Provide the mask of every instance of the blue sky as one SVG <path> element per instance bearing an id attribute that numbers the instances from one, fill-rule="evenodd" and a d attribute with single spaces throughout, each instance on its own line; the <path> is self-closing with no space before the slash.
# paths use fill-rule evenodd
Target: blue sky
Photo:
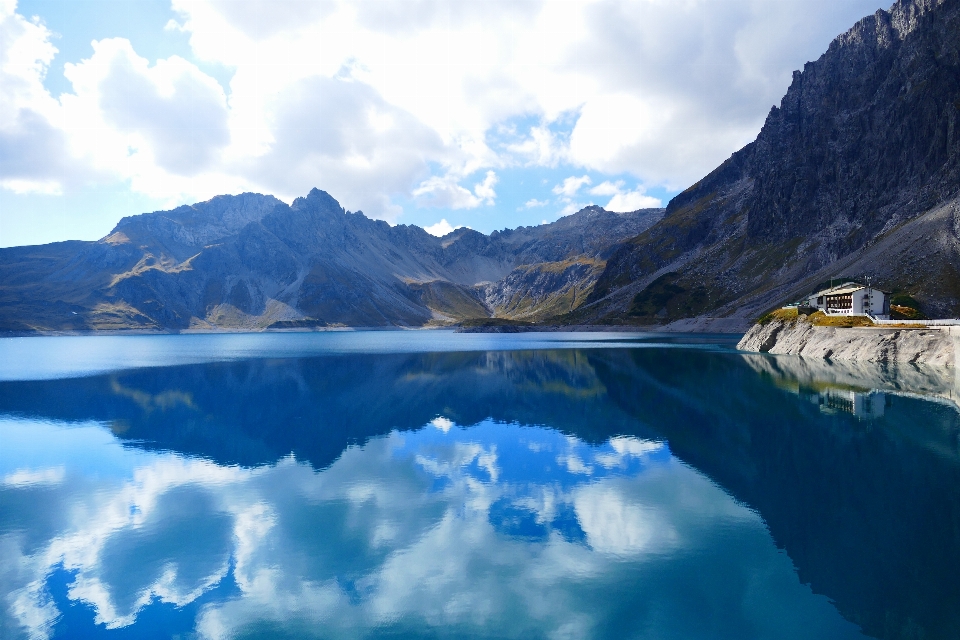
<path id="1" fill-rule="evenodd" d="M 250 191 L 273 194 L 288 202 L 316 186 L 329 192 L 347 208 L 395 223 L 417 224 L 437 231 L 462 225 L 485 231 L 552 221 L 589 203 L 620 210 L 664 204 L 755 137 L 771 105 L 779 103 L 794 70 L 820 55 L 834 37 L 883 5 L 875 0 L 690 0 L 674 3 L 646 0 L 379 1 L 367 0 L 0 0 L 0 247 L 103 237 L 122 216 L 205 200 L 217 194 Z"/>

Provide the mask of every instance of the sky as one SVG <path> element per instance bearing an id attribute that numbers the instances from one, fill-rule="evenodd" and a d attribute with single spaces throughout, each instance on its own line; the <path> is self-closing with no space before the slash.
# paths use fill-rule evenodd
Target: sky
<path id="1" fill-rule="evenodd" d="M 103 238 L 123 216 L 202 201 L 224 193 L 265 192 L 289 202 L 316 187 L 327 191 L 345 207 L 394 224 L 417 224 L 438 235 L 462 225 L 484 232 L 550 222 L 592 203 L 617 212 L 663 205 L 756 137 L 770 108 L 779 103 L 795 70 L 821 55 L 832 39 L 889 2 L 869 0 L 204 0 L 0 0 L 0 247 Z"/>

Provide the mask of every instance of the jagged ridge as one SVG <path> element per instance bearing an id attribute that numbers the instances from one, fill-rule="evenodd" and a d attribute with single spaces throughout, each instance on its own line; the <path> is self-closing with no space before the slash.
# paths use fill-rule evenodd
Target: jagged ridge
<path id="1" fill-rule="evenodd" d="M 484 234 L 464 228 L 438 239 L 417 226 L 393 226 L 344 210 L 331 195 L 317 189 L 288 205 L 270 196 L 251 194 L 218 197 L 196 205 L 124 218 L 108 236 L 97 242 L 72 242 L 0 250 L 0 330 L 13 331 L 81 329 L 152 329 L 157 330 L 295 328 L 338 325 L 365 326 L 442 324 L 465 318 L 540 314 L 564 294 L 571 284 L 589 291 L 614 243 L 635 235 L 660 218 L 660 208 L 619 215 L 594 206 L 550 224 Z M 522 276 L 534 265 L 564 263 L 594 265 L 591 269 L 549 282 L 524 282 Z M 508 304 L 500 294 L 507 286 L 513 294 Z"/>

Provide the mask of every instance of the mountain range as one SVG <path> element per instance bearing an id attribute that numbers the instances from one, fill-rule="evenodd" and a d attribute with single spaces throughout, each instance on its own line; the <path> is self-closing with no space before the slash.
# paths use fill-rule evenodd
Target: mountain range
<path id="1" fill-rule="evenodd" d="M 0 250 L 0 330 L 15 332 L 74 330 L 174 330 L 294 328 L 337 326 L 424 326 L 448 324 L 463 319 L 502 316 L 533 321 L 571 311 L 586 299 L 615 244 L 637 235 L 662 217 L 662 208 L 619 214 L 593 206 L 549 224 L 484 234 L 462 227 L 438 239 L 417 226 L 391 225 L 346 211 L 328 193 L 315 189 L 289 206 L 273 197 L 249 193 L 122 219 L 110 234 L 96 242 L 75 241 Z"/>
<path id="2" fill-rule="evenodd" d="M 0 331 L 136 329 L 160 330 L 293 328 L 327 326 L 430 326 L 488 317 L 537 323 L 663 325 L 692 318 L 716 320 L 740 329 L 767 310 L 797 299 L 830 278 L 869 278 L 879 288 L 912 296 L 929 317 L 960 315 L 960 0 L 898 0 L 889 11 L 877 11 L 834 40 L 822 56 L 796 73 L 780 105 L 772 108 L 757 138 L 663 208 L 617 214 L 593 206 L 549 224 L 484 234 L 461 228 L 438 239 L 416 226 L 392 225 L 344 210 L 330 195 L 317 189 L 289 205 L 265 195 L 219 196 L 205 203 L 125 218 L 103 240 L 0 249 Z"/>

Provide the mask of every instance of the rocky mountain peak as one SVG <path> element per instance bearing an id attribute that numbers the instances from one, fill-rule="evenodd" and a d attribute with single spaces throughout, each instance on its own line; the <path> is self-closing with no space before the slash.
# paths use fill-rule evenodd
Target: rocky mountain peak
<path id="1" fill-rule="evenodd" d="M 204 202 L 181 206 L 169 211 L 160 211 L 125 217 L 117 225 L 108 237 L 115 237 L 119 234 L 135 243 L 154 242 L 172 246 L 197 247 L 206 245 L 236 234 L 248 224 L 261 220 L 279 205 L 286 206 L 274 196 L 252 193 L 243 193 L 238 195 L 221 195 Z"/>
<path id="2" fill-rule="evenodd" d="M 306 197 L 300 197 L 295 199 L 291 207 L 295 209 L 327 214 L 342 213 L 346 213 L 346 211 L 336 199 L 327 192 L 313 187 Z"/>
<path id="3" fill-rule="evenodd" d="M 46 245 L 26 251 L 18 249 L 0 250 L 0 331 L 74 328 L 230 329 L 303 328 L 331 325 L 368 326 L 446 324 L 460 319 L 494 316 L 537 318 L 568 311 L 583 303 L 611 247 L 643 230 L 660 218 L 661 210 L 616 215 L 595 207 L 559 222 L 488 235 L 462 227 L 441 239 L 416 226 L 395 226 L 344 210 L 331 195 L 316 188 L 289 206 L 268 195 L 223 196 L 190 206 L 126 218 L 101 242 Z M 595 218 L 590 224 L 572 224 L 586 215 Z"/>
<path id="4" fill-rule="evenodd" d="M 662 221 L 617 251 L 597 283 L 591 302 L 625 316 L 653 322 L 702 315 L 757 314 L 787 299 L 809 279 L 872 275 L 889 289 L 904 288 L 927 299 L 932 314 L 955 313 L 960 309 L 960 242 L 952 230 L 934 245 L 932 229 L 923 233 L 927 243 L 904 253 L 904 241 L 862 263 L 857 257 L 892 233 L 921 237 L 919 229 L 907 233 L 905 225 L 960 197 L 960 0 L 900 0 L 890 8 L 864 18 L 834 41 L 825 54 L 796 73 L 779 106 L 772 108 L 756 140 L 737 152 L 707 176 L 672 200 Z M 920 259 L 924 268 L 910 269 Z"/>

